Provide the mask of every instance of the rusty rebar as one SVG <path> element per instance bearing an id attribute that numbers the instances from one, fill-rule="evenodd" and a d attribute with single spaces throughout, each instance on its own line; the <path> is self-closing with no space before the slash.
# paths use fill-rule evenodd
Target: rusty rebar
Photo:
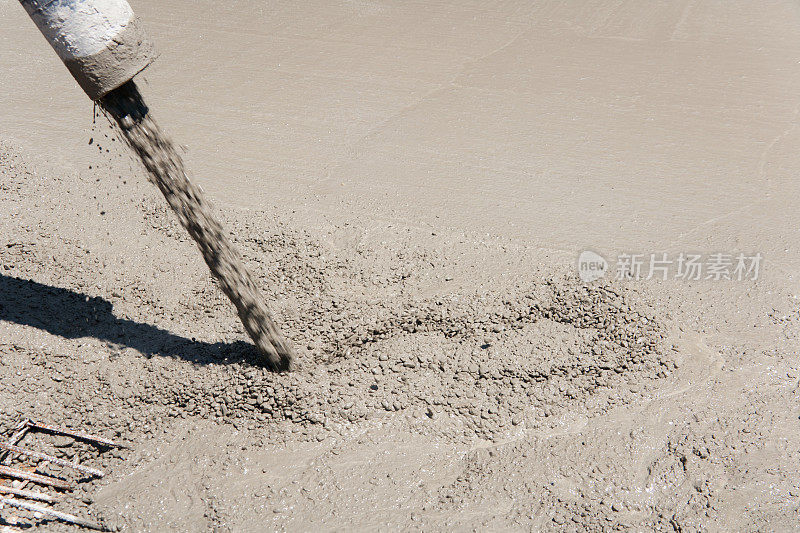
<path id="1" fill-rule="evenodd" d="M 112 447 L 124 447 L 124 446 L 106 438 L 70 429 L 42 423 L 32 421 L 28 421 L 28 425 L 33 428 L 48 432 L 72 437 L 76 439 L 91 442 L 105 446 Z"/>
<path id="2" fill-rule="evenodd" d="M 3 465 L 0 465 L 0 475 L 44 485 L 50 486 L 64 490 L 71 490 L 75 487 L 73 483 L 60 479 L 49 476 L 28 472 Z"/>
<path id="3" fill-rule="evenodd" d="M 0 503 L 11 506 L 27 510 L 31 512 L 38 512 L 66 522 L 82 526 L 88 528 L 101 531 L 109 531 L 106 527 L 99 523 L 84 519 L 74 515 L 58 511 L 45 507 L 13 499 L 4 498 L 0 497 Z"/>
<path id="4" fill-rule="evenodd" d="M 106 474 L 100 470 L 82 465 L 43 453 L 24 449 L 12 444 L 0 443 L 0 449 L 2 449 L 15 454 L 22 455 L 38 459 L 64 467 L 71 468 L 91 476 L 102 477 Z"/>
<path id="5" fill-rule="evenodd" d="M 9 438 L 6 443 L 11 445 L 15 445 L 19 443 L 29 430 L 29 419 L 24 419 L 15 426 L 13 434 Z M 10 454 L 7 450 L 0 453 L 1 458 L 0 464 L 10 464 Z"/>
<path id="6" fill-rule="evenodd" d="M 26 490 L 0 485 L 0 493 L 10 494 L 24 498 L 29 499 L 51 503 L 53 503 L 59 500 L 59 498 L 43 493 L 34 491 Z"/>

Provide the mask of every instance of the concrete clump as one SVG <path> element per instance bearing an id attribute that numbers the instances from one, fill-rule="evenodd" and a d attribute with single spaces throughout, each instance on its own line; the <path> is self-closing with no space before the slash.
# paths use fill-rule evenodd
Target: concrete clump
<path id="1" fill-rule="evenodd" d="M 532 287 L 524 295 L 464 294 L 422 300 L 410 298 L 398 304 L 374 303 L 369 313 L 359 313 L 364 303 L 357 300 L 336 302 L 337 316 L 331 317 L 323 296 L 304 295 L 297 300 L 306 303 L 298 313 L 307 326 L 296 344 L 313 346 L 295 372 L 281 375 L 240 362 L 200 369 L 204 377 L 194 382 L 171 380 L 155 391 L 186 414 L 246 425 L 265 423 L 299 425 L 312 436 L 321 430 L 402 413 L 414 419 L 441 421 L 437 431 L 459 438 L 470 435 L 493 439 L 521 427 L 531 427 L 602 390 L 618 394 L 623 402 L 631 379 L 638 382 L 665 376 L 674 368 L 665 351 L 665 330 L 652 316 L 646 322 L 615 290 L 605 287 L 585 287 L 567 280 L 551 281 Z"/>

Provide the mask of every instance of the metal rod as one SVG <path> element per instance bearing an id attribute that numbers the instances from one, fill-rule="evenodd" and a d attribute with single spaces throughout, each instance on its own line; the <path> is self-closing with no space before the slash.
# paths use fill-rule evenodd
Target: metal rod
<path id="1" fill-rule="evenodd" d="M 98 523 L 81 518 L 74 515 L 57 511 L 41 506 L 17 500 L 0 497 L 0 503 L 11 506 L 24 509 L 33 512 L 38 512 L 58 519 L 70 523 L 82 526 L 88 528 L 101 531 L 109 531 L 106 527 Z"/>
<path id="2" fill-rule="evenodd" d="M 9 452 L 42 460 L 64 467 L 71 468 L 86 474 L 98 477 L 102 477 L 106 474 L 100 470 L 55 457 L 50 455 L 34 451 L 26 450 L 15 445 L 0 443 L 0 448 Z"/>
<path id="3" fill-rule="evenodd" d="M 14 432 L 7 441 L 7 444 L 14 445 L 18 444 L 29 430 L 29 419 L 24 419 L 15 426 Z M 0 456 L 2 456 L 1 464 L 9 464 L 11 459 L 8 451 L 0 452 Z"/>
<path id="4" fill-rule="evenodd" d="M 14 488 L 6 486 L 0 485 L 0 493 L 10 494 L 24 498 L 52 503 L 58 501 L 59 498 L 49 495 L 44 493 Z"/>
<path id="5" fill-rule="evenodd" d="M 106 446 L 113 447 L 124 447 L 112 440 L 82 432 L 56 426 L 30 421 L 29 426 L 36 429 L 53 433 L 69 436 L 81 440 L 92 442 Z"/>
<path id="6" fill-rule="evenodd" d="M 0 465 L 0 475 L 28 481 L 35 483 L 46 485 L 65 490 L 71 490 L 75 487 L 73 483 L 53 477 L 20 470 L 4 465 Z"/>

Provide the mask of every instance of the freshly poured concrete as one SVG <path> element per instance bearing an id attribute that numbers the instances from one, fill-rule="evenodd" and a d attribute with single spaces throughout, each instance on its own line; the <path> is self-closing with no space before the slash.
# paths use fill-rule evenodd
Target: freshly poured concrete
<path id="1" fill-rule="evenodd" d="M 141 1 L 132 3 L 163 55 L 144 73 L 146 97 L 160 121 L 184 147 L 195 178 L 251 244 L 267 238 L 250 256 L 268 275 L 284 260 L 302 280 L 305 240 L 266 237 L 296 231 L 348 265 L 320 267 L 337 275 L 331 289 L 349 310 L 406 298 L 415 303 L 475 289 L 513 300 L 539 280 L 571 271 L 581 250 L 596 250 L 613 263 L 618 253 L 763 253 L 763 268 L 759 282 L 628 282 L 619 290 L 639 292 L 685 362 L 668 378 L 622 373 L 638 397 L 618 402 L 603 395 L 568 402 L 559 416 L 495 441 L 455 442 L 453 429 L 422 432 L 399 411 L 387 423 L 357 422 L 313 445 L 298 437 L 284 448 L 274 443 L 269 423 L 241 433 L 190 413 L 156 435 L 131 429 L 140 461 L 120 462 L 98 500 L 136 528 L 229 526 L 234 530 L 269 527 L 454 528 L 562 528 L 565 524 L 702 529 L 791 529 L 797 525 L 797 368 L 800 166 L 800 7 L 790 2 L 413 2 L 282 3 Z M 168 226 L 140 171 L 117 144 L 104 139 L 104 120 L 92 127 L 92 106 L 15 1 L 0 0 L 0 136 L 40 178 L 20 201 L 4 192 L 2 235 L 18 236 L 20 224 L 32 229 L 25 242 L 34 247 L 43 231 L 62 257 L 60 266 L 7 249 L 2 261 L 14 263 L 19 277 L 113 300 L 116 314 L 189 337 L 197 326 L 181 306 L 206 291 L 201 263 L 187 244 L 153 231 Z M 277 274 L 265 279 L 289 318 L 296 301 L 325 303 L 327 297 Z M 219 302 L 201 327 L 204 343 L 230 338 L 236 323 Z M 510 350 L 527 341 L 557 353 L 572 333 L 545 329 L 501 341 Z M 8 314 L 0 316 L 4 336 L 35 351 L 42 333 Z M 435 344 L 412 336 L 398 340 L 391 353 L 436 353 Z M 85 221 L 130 194 L 143 209 L 119 208 L 116 218 Z M 167 463 L 185 484 L 188 500 L 156 479 Z M 179 440 L 198 423 L 215 447 Z M 78 242 L 107 265 L 73 270 L 88 259 L 72 250 Z M 53 336 L 47 341 L 65 353 L 77 353 L 76 341 Z M 175 269 L 159 273 L 155 263 L 172 253 Z M 47 198 L 50 177 L 63 179 L 58 197 Z M 191 290 L 174 283 L 188 269 L 195 277 Z M 332 336 L 358 323 L 330 320 Z M 201 383 L 208 379 L 203 366 L 184 371 Z M 134 342 L 128 365 L 144 365 Z M 135 225 L 134 244 L 115 241 Z M 200 473 L 189 467 L 198 455 L 206 466 Z M 391 280 L 371 290 L 370 276 Z M 100 359 L 99 370 L 117 371 Z"/>
<path id="2" fill-rule="evenodd" d="M 201 183 L 225 202 L 253 208 L 280 197 L 312 210 L 377 213 L 400 221 L 470 229 L 478 218 L 485 230 L 574 250 L 589 246 L 614 249 L 693 244 L 706 233 L 731 237 L 737 214 L 757 207 L 792 215 L 783 199 L 797 191 L 791 170 L 800 156 L 793 150 L 796 118 L 800 8 L 788 2 L 738 4 L 676 3 L 658 7 L 643 3 L 503 3 L 499 6 L 476 2 L 390 4 L 370 3 L 266 4 L 202 2 L 139 2 L 135 7 L 164 54 L 146 74 L 155 110 L 189 149 L 188 157 Z M 2 2 L 4 50 L 3 109 L 7 132 L 41 148 L 52 134 L 72 140 L 84 136 L 90 107 L 13 1 Z M 775 242 L 771 250 L 796 266 L 798 258 Z"/>

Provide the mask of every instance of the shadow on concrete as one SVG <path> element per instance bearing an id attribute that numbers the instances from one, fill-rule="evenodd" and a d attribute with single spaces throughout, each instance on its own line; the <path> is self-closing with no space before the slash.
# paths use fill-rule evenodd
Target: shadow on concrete
<path id="1" fill-rule="evenodd" d="M 201 364 L 216 363 L 245 363 L 260 367 L 258 353 L 252 344 L 242 341 L 230 343 L 208 343 L 180 336 L 152 325 L 114 316 L 112 303 L 102 297 L 92 297 L 74 291 L 0 274 L 0 319 L 22 325 L 34 327 L 68 339 L 91 337 L 113 344 L 130 347 L 149 357 L 155 355 L 174 357 Z"/>

